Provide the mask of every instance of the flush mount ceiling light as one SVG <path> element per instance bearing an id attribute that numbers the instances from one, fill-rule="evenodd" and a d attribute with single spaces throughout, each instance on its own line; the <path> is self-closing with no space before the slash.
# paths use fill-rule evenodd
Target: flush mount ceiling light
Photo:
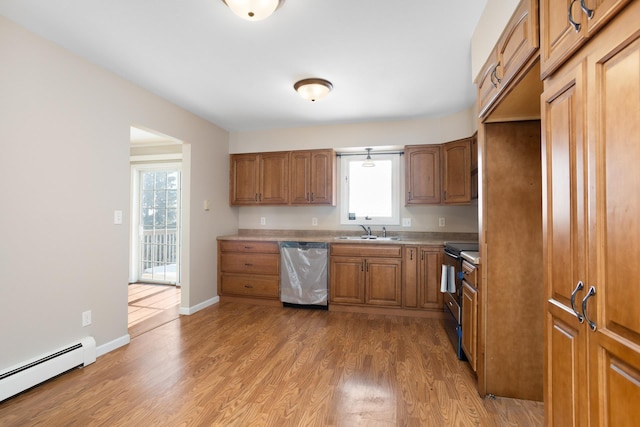
<path id="1" fill-rule="evenodd" d="M 266 18 L 271 15 L 274 11 L 284 3 L 284 0 L 222 0 L 234 13 L 244 19 L 252 21 L 258 21 Z"/>
<path id="2" fill-rule="evenodd" d="M 299 81 L 294 84 L 294 88 L 302 98 L 313 102 L 323 98 L 332 90 L 333 86 L 329 81 L 318 78 L 311 78 L 305 79 Z"/>
<path id="3" fill-rule="evenodd" d="M 365 160 L 362 164 L 362 167 L 375 167 L 375 164 L 371 157 L 370 151 L 371 153 L 372 148 L 366 148 L 367 154 L 367 156 Z"/>

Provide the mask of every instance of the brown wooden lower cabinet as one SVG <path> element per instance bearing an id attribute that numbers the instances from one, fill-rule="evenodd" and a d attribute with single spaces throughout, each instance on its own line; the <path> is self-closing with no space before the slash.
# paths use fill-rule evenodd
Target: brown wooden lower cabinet
<path id="1" fill-rule="evenodd" d="M 337 304 L 347 304 L 400 307 L 402 303 L 402 246 L 395 245 L 332 244 L 330 262 L 330 303 Z"/>
<path id="2" fill-rule="evenodd" d="M 477 370 L 477 319 L 478 291 L 465 281 L 463 281 L 462 296 L 462 313 L 461 317 L 462 337 L 462 347 L 465 354 L 472 369 L 475 371 Z"/>
<path id="3" fill-rule="evenodd" d="M 279 301 L 280 262 L 279 247 L 278 242 L 244 241 L 218 241 L 218 295 L 223 296 L 230 296 Z"/>
<path id="4" fill-rule="evenodd" d="M 442 263 L 442 246 L 421 246 L 419 249 L 418 289 L 419 295 L 419 308 L 437 310 L 443 310 L 444 299 L 443 294 L 440 290 L 440 282 Z"/>

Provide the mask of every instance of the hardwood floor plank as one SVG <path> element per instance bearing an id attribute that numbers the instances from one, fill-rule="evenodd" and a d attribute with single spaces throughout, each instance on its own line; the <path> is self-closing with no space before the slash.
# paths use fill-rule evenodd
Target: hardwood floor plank
<path id="1" fill-rule="evenodd" d="M 129 345 L 102 356 L 92 365 L 72 371 L 0 404 L 0 426 L 42 425 L 197 426 L 449 426 L 478 426 L 543 425 L 543 403 L 501 399 L 481 399 L 476 392 L 473 374 L 467 363 L 456 360 L 440 319 L 398 317 L 248 305 L 225 302 L 189 316 L 182 316 L 132 339 Z"/>

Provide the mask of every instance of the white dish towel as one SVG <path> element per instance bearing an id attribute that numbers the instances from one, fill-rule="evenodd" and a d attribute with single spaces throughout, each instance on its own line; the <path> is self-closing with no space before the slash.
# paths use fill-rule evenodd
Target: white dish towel
<path id="1" fill-rule="evenodd" d="M 446 293 L 448 289 L 448 282 L 447 278 L 448 274 L 448 266 L 443 264 L 442 266 L 441 279 L 441 286 L 440 290 L 442 293 Z"/>
<path id="2" fill-rule="evenodd" d="M 451 293 L 455 293 L 456 291 L 455 278 L 455 268 L 454 266 L 450 266 L 448 267 L 448 271 L 447 278 L 448 288 L 447 292 Z"/>

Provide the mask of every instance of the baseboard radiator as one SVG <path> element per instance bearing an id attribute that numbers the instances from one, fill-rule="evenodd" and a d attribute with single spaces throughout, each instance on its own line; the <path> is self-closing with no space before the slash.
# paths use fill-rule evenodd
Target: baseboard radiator
<path id="1" fill-rule="evenodd" d="M 0 402 L 19 393 L 37 385 L 47 380 L 77 367 L 85 366 L 96 361 L 96 344 L 93 337 L 87 337 L 82 339 L 78 342 L 55 351 L 38 357 L 0 373 Z"/>

